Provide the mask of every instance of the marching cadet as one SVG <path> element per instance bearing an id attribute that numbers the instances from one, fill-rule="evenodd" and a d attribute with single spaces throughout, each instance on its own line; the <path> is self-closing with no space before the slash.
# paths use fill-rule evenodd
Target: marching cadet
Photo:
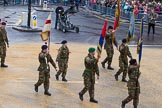
<path id="1" fill-rule="evenodd" d="M 122 101 L 122 103 L 121 107 L 124 108 L 125 108 L 125 104 L 129 103 L 133 98 L 133 104 L 134 108 L 137 108 L 139 101 L 140 87 L 139 81 L 138 81 L 140 74 L 141 74 L 139 70 L 139 66 L 136 61 L 136 59 L 131 59 L 129 63 L 130 63 L 129 67 L 128 68 L 128 72 L 129 80 L 127 84 L 128 89 L 128 93 L 129 95 L 126 99 Z"/>
<path id="2" fill-rule="evenodd" d="M 3 63 L 5 63 L 6 53 L 7 48 L 6 50 L 6 43 L 8 48 L 9 48 L 9 43 L 6 30 L 5 27 L 6 27 L 6 23 L 4 22 L 2 22 L 0 29 L 0 51 L 1 63 L 1 67 L 9 67 Z"/>
<path id="3" fill-rule="evenodd" d="M 57 72 L 57 68 L 56 65 L 48 51 L 48 49 L 47 45 L 42 45 L 42 50 L 39 54 L 38 60 L 39 58 L 40 65 L 38 69 L 39 73 L 39 78 L 38 82 L 34 85 L 35 87 L 35 91 L 38 92 L 38 88 L 43 82 L 44 84 L 44 90 L 45 88 L 44 94 L 48 96 L 51 96 L 51 92 L 50 94 L 48 90 L 49 88 L 49 83 L 50 73 L 50 69 L 49 62 L 51 63 L 56 70 Z"/>
<path id="4" fill-rule="evenodd" d="M 88 52 L 89 50 L 89 52 L 88 56 L 86 56 L 84 61 L 85 67 L 85 69 L 82 76 L 84 77 L 84 86 L 85 86 L 79 94 L 79 97 L 82 102 L 83 100 L 83 96 L 88 90 L 89 92 L 90 100 L 90 102 L 97 103 L 98 103 L 98 101 L 94 99 L 94 93 L 95 77 L 95 72 L 97 75 L 97 79 L 99 79 L 99 72 L 98 65 L 98 61 L 95 57 L 94 54 L 95 56 L 95 48 L 89 48 Z"/>
<path id="5" fill-rule="evenodd" d="M 117 82 L 118 80 L 118 76 L 123 72 L 122 80 L 123 82 L 127 82 L 126 79 L 128 68 L 128 60 L 127 55 L 131 60 L 132 58 L 132 56 L 129 50 L 129 48 L 127 44 L 127 40 L 125 39 L 124 39 L 123 38 L 122 43 L 119 48 L 120 55 L 119 58 L 119 65 L 120 69 L 118 71 L 115 75 L 115 78 Z"/>
<path id="6" fill-rule="evenodd" d="M 69 54 L 69 50 L 67 46 L 67 42 L 68 41 L 64 40 L 60 43 L 63 45 L 59 48 L 58 54 L 56 60 L 57 63 L 58 61 L 59 70 L 55 76 L 56 76 L 56 80 L 59 80 L 59 75 L 62 74 L 62 81 L 65 81 L 66 83 L 67 79 L 65 78 L 67 71 L 68 66 Z"/>
<path id="7" fill-rule="evenodd" d="M 101 62 L 103 68 L 105 68 L 105 64 L 107 61 L 108 65 L 107 69 L 113 70 L 115 69 L 111 67 L 111 65 L 113 57 L 114 52 L 113 45 L 114 44 L 118 50 L 117 40 L 116 42 L 115 36 L 114 38 L 113 35 L 115 33 L 115 29 L 114 31 L 112 26 L 109 26 L 108 29 L 108 33 L 107 31 L 105 39 L 106 41 L 104 47 L 105 51 L 106 49 L 107 57 L 103 60 L 105 61 Z"/>

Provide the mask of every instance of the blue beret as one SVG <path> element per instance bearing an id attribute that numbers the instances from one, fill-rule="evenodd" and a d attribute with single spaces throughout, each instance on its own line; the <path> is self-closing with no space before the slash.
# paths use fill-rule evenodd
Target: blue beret
<path id="1" fill-rule="evenodd" d="M 42 45 L 41 49 L 42 47 L 42 51 L 43 50 L 47 49 L 49 47 L 46 45 Z"/>
<path id="2" fill-rule="evenodd" d="M 64 40 L 60 43 L 62 44 L 66 44 L 67 42 L 68 41 Z"/>
<path id="3" fill-rule="evenodd" d="M 2 22 L 2 25 L 6 25 L 6 23 L 4 22 Z"/>
<path id="4" fill-rule="evenodd" d="M 128 40 L 124 39 L 123 38 L 122 43 L 126 43 L 127 41 Z"/>
<path id="5" fill-rule="evenodd" d="M 132 59 L 129 61 L 130 65 L 136 64 L 135 63 L 137 62 L 136 59 Z"/>

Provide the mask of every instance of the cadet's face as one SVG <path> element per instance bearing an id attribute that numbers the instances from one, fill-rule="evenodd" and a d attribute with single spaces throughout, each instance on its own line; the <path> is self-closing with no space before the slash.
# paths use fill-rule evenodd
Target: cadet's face
<path id="1" fill-rule="evenodd" d="M 92 52 L 92 55 L 95 55 L 95 52 Z"/>
<path id="2" fill-rule="evenodd" d="M 44 49 L 43 52 L 46 53 L 47 53 L 47 49 Z"/>
<path id="3" fill-rule="evenodd" d="M 7 25 L 4 25 L 0 26 L 4 29 L 6 26 Z"/>
<path id="4" fill-rule="evenodd" d="M 134 64 L 137 65 L 137 62 Z"/>
<path id="5" fill-rule="evenodd" d="M 110 32 L 111 32 L 114 30 L 112 29 L 107 30 Z"/>

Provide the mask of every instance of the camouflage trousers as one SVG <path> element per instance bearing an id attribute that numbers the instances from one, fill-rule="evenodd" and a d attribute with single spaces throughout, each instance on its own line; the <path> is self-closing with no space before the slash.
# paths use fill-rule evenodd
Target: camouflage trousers
<path id="1" fill-rule="evenodd" d="M 90 98 L 94 98 L 94 88 L 95 82 L 95 78 L 91 78 L 88 76 L 84 76 L 84 86 L 85 86 L 80 93 L 80 94 L 84 95 L 88 90 L 89 92 L 89 94 Z"/>
<path id="2" fill-rule="evenodd" d="M 111 50 L 106 49 L 106 52 L 107 56 L 104 60 L 103 63 L 106 63 L 107 62 L 109 66 L 111 65 L 113 57 L 114 52 L 111 48 Z"/>
<path id="3" fill-rule="evenodd" d="M 34 85 L 36 86 L 40 86 L 43 82 L 44 86 L 44 89 L 47 90 L 49 89 L 49 84 L 50 72 L 46 70 L 44 71 L 40 71 L 39 73 L 39 77 L 38 82 Z"/>
<path id="4" fill-rule="evenodd" d="M 5 63 L 6 53 L 6 46 L 0 46 L 0 54 L 1 60 L 1 64 L 4 64 Z"/>
<path id="5" fill-rule="evenodd" d="M 123 103 L 127 104 L 128 103 L 133 100 L 133 104 L 135 108 L 137 108 L 139 101 L 139 93 L 138 91 L 135 95 L 135 91 L 133 92 L 129 92 L 129 96 L 125 99 L 124 98 Z M 129 91 L 129 90 L 128 89 L 128 91 Z"/>
<path id="6" fill-rule="evenodd" d="M 60 60 L 59 59 L 58 64 L 59 70 L 56 75 L 59 76 L 61 73 L 62 75 L 62 77 L 65 78 L 67 71 L 68 65 L 67 60 L 62 60 L 64 59 Z"/>
<path id="7" fill-rule="evenodd" d="M 122 79 L 126 79 L 128 68 L 128 62 L 124 62 L 120 59 L 122 58 L 119 58 L 119 65 L 120 69 L 117 71 L 116 75 L 120 75 L 123 71 L 123 74 Z"/>

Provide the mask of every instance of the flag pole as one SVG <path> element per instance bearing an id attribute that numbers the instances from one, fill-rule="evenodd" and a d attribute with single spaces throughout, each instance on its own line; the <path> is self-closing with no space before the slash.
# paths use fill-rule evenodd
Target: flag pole
<path id="1" fill-rule="evenodd" d="M 50 51 L 50 30 L 48 33 L 48 48 Z"/>
<path id="2" fill-rule="evenodd" d="M 48 49 L 50 50 L 51 32 L 50 32 L 51 30 L 48 33 Z M 51 16 L 52 16 L 52 12 L 50 12 Z M 51 20 L 51 23 L 52 23 L 52 20 Z M 51 29 L 51 28 L 50 28 Z"/>

